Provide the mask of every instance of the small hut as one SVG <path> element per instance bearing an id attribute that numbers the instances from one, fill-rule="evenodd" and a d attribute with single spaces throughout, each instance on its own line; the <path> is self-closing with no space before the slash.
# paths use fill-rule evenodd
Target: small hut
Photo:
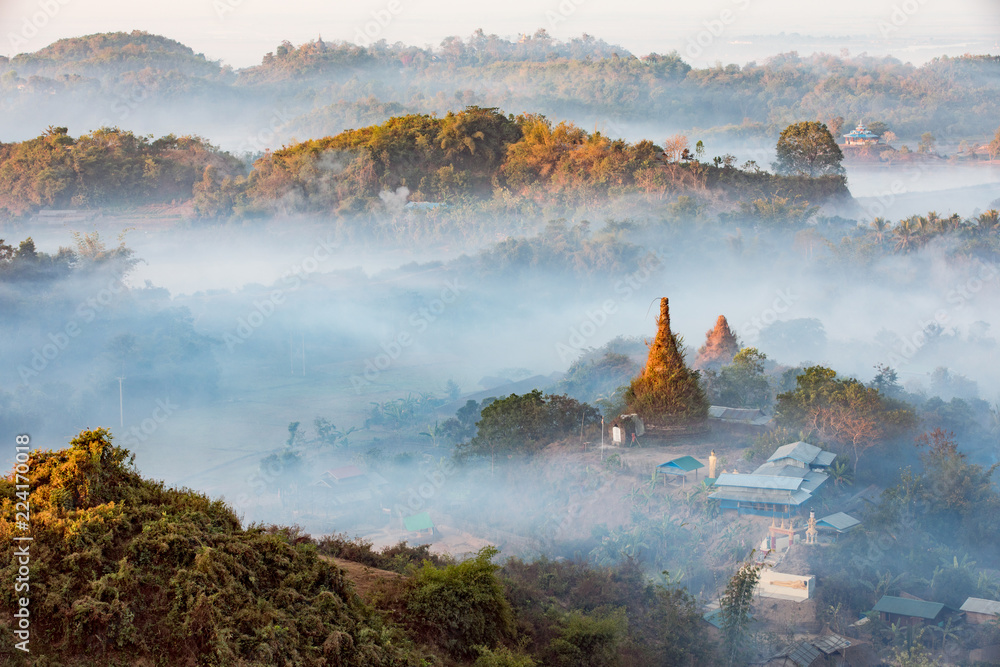
<path id="1" fill-rule="evenodd" d="M 1000 619 L 1000 602 L 986 599 L 970 597 L 963 604 L 960 609 L 964 613 L 968 623 L 977 625 L 989 623 Z"/>
<path id="2" fill-rule="evenodd" d="M 663 474 L 678 477 L 682 480 L 682 486 L 686 481 L 687 474 L 693 471 L 695 472 L 695 478 L 697 481 L 697 470 L 705 466 L 692 456 L 688 456 L 679 457 L 667 462 L 661 464 L 657 466 L 657 471 Z"/>

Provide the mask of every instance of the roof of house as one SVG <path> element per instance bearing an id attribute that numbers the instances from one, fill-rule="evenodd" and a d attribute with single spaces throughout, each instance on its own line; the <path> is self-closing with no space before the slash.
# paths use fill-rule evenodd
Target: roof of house
<path id="1" fill-rule="evenodd" d="M 991 615 L 1000 615 L 1000 602 L 986 599 L 970 597 L 962 604 L 960 611 L 968 612 Z"/>
<path id="2" fill-rule="evenodd" d="M 771 463 L 764 463 L 755 470 L 753 474 L 758 475 L 764 475 L 790 477 L 804 478 L 809 471 L 809 467 L 803 467 L 783 464 L 780 461 Z"/>
<path id="3" fill-rule="evenodd" d="M 361 476 L 364 474 L 360 468 L 354 465 L 348 465 L 328 470 L 323 474 L 338 481 Z"/>
<path id="4" fill-rule="evenodd" d="M 935 619 L 945 606 L 941 603 L 884 595 L 873 608 L 874 611 L 910 617 L 917 617 L 927 619 Z"/>
<path id="5" fill-rule="evenodd" d="M 802 499 L 793 499 L 794 494 L 784 490 L 752 489 L 728 487 L 716 491 L 710 494 L 709 498 L 719 500 L 738 501 L 756 503 L 769 503 L 786 505 L 790 504 L 801 505 Z"/>
<path id="6" fill-rule="evenodd" d="M 434 525 L 428 512 L 421 512 L 421 513 L 404 518 L 404 524 L 407 531 L 416 532 L 433 529 Z"/>
<path id="7" fill-rule="evenodd" d="M 831 528 L 839 532 L 844 532 L 861 524 L 861 522 L 857 519 L 843 512 L 838 512 L 817 520 L 817 526 L 822 526 Z"/>
<path id="8" fill-rule="evenodd" d="M 821 656 L 821 652 L 809 642 L 803 640 L 786 648 L 782 653 L 773 657 L 786 657 L 800 667 L 808 667 L 817 659 Z"/>
<path id="9" fill-rule="evenodd" d="M 799 478 L 762 474 L 747 474 L 721 473 L 715 481 L 715 488 L 729 487 L 763 489 L 793 491 L 799 489 L 803 480 Z"/>
<path id="10" fill-rule="evenodd" d="M 831 466 L 837 455 L 833 452 L 823 451 L 817 455 L 811 465 L 818 466 Z"/>
<path id="11" fill-rule="evenodd" d="M 710 406 L 708 415 L 710 419 L 716 419 L 725 422 L 762 426 L 771 422 L 773 418 L 764 414 L 760 409 L 734 408 L 722 406 Z"/>
<path id="12" fill-rule="evenodd" d="M 811 641 L 811 644 L 824 653 L 828 655 L 845 649 L 851 646 L 852 642 L 845 638 L 839 635 L 831 633 L 819 639 Z"/>
<path id="13" fill-rule="evenodd" d="M 823 450 L 819 447 L 800 441 L 788 444 L 779 447 L 769 458 L 767 462 L 772 462 L 786 458 L 790 458 L 801 462 L 808 465 L 812 463 Z"/>
<path id="14" fill-rule="evenodd" d="M 704 465 L 692 456 L 688 455 L 676 458 L 672 460 L 657 466 L 662 472 L 670 474 L 682 474 L 704 467 Z"/>

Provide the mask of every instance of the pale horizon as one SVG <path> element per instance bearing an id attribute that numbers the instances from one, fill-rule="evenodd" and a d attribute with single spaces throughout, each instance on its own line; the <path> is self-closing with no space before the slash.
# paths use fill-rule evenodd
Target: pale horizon
<path id="1" fill-rule="evenodd" d="M 423 47 L 437 47 L 446 36 L 469 37 L 476 29 L 510 38 L 545 28 L 554 38 L 566 40 L 586 33 L 639 55 L 677 51 L 693 66 L 707 66 L 716 62 L 741 64 L 793 49 L 806 56 L 814 52 L 886 55 L 917 64 L 941 55 L 1000 53 L 1000 8 L 988 0 L 964 0 L 947 4 L 915 0 L 853 0 L 805 9 L 790 0 L 713 0 L 692 8 L 685 3 L 651 4 L 635 0 L 612 4 L 602 0 L 554 0 L 540 3 L 518 0 L 487 8 L 446 0 L 434 0 L 415 7 L 406 0 L 374 0 L 333 7 L 316 0 L 280 4 L 263 0 L 182 0 L 150 6 L 115 0 L 6 0 L 0 8 L 0 54 L 10 56 L 39 50 L 57 40 L 97 33 L 140 30 L 174 39 L 213 60 L 239 68 L 260 64 L 262 56 L 286 40 L 297 45 L 316 39 L 355 42 L 360 31 L 381 16 L 376 38 Z"/>

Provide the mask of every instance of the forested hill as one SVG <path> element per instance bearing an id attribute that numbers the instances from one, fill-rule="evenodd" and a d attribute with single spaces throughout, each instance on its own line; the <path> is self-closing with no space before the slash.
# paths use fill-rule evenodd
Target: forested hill
<path id="1" fill-rule="evenodd" d="M 628 124 L 686 130 L 698 127 L 735 140 L 766 139 L 771 143 L 786 124 L 804 119 L 827 121 L 835 133 L 860 121 L 880 125 L 914 146 L 921 135 L 930 131 L 939 142 L 983 141 L 997 128 L 993 110 L 1000 104 L 1000 56 L 941 57 L 919 67 L 887 57 L 779 54 L 761 63 L 693 68 L 677 53 L 636 55 L 590 36 L 560 42 L 542 31 L 513 41 L 478 31 L 467 38 L 448 37 L 435 49 L 396 44 L 315 40 L 296 46 L 286 41 L 262 57 L 260 64 L 234 72 L 174 41 L 142 32 L 103 34 L 63 40 L 36 52 L 0 59 L 0 106 L 9 130 L 44 118 L 44 124 L 69 125 L 68 108 L 87 130 L 99 126 L 103 117 L 121 123 L 125 117 L 165 123 L 170 111 L 195 127 L 180 129 L 218 138 L 235 126 L 248 128 L 251 135 L 280 124 L 285 137 L 331 135 L 359 124 L 378 123 L 401 113 L 444 113 L 456 107 L 475 105 L 570 119 L 588 127 L 598 120 L 610 134 L 623 134 L 616 126 Z M 262 151 L 261 142 L 245 142 L 245 131 L 233 138 Z"/>
<path id="2" fill-rule="evenodd" d="M 0 212 L 17 217 L 44 208 L 90 208 L 192 201 L 195 214 L 204 217 L 252 216 L 279 212 L 358 213 L 401 210 L 406 201 L 457 204 L 491 201 L 512 211 L 551 206 L 597 205 L 627 195 L 661 202 L 691 195 L 714 199 L 714 212 L 724 212 L 759 199 L 779 198 L 805 211 L 832 198 L 849 199 L 845 179 L 837 170 L 815 177 L 771 174 L 750 161 L 739 167 L 731 155 L 709 158 L 699 147 L 693 152 L 679 138 L 665 149 L 648 140 L 633 143 L 587 132 L 569 122 L 554 123 L 540 114 L 507 115 L 496 109 L 473 107 L 441 117 L 415 114 L 391 118 L 386 123 L 291 145 L 257 160 L 247 175 L 239 161 L 197 137 L 165 137 L 153 141 L 126 131 L 107 128 L 73 139 L 64 128 L 52 128 L 34 140 L 0 146 Z"/>
<path id="3" fill-rule="evenodd" d="M 191 199 L 193 185 L 207 170 L 222 175 L 242 173 L 243 167 L 240 162 L 198 137 L 177 137 L 169 135 L 154 141 L 117 128 L 104 128 L 76 138 L 71 137 L 65 127 L 49 127 L 40 137 L 27 141 L 0 145 L 0 216 L 20 216 L 43 208 L 64 209 L 98 209 L 125 204 L 131 206 Z"/>
<path id="4" fill-rule="evenodd" d="M 209 61 L 203 54 L 197 54 L 189 47 L 169 38 L 140 31 L 101 33 L 74 38 L 61 39 L 36 52 L 16 55 L 6 65 L 21 76 L 32 75 L 57 78 L 68 74 L 99 78 L 150 69 L 163 72 L 178 72 L 189 76 L 208 77 L 219 74 L 221 67 L 218 62 Z"/>
<path id="5" fill-rule="evenodd" d="M 225 502 L 140 477 L 130 452 L 113 444 L 111 432 L 102 428 L 82 432 L 62 450 L 34 450 L 20 469 L 30 471 L 31 539 L 28 549 L 30 580 L 17 594 L 11 586 L 0 597 L 0 663 L 17 667 L 44 664 L 81 667 L 133 664 L 261 666 L 266 665 L 337 665 L 343 667 L 404 667 L 426 665 L 506 665 L 512 667 L 572 664 L 670 664 L 713 665 L 720 659 L 704 631 L 694 597 L 681 587 L 650 584 L 634 560 L 615 567 L 594 568 L 581 561 L 522 561 L 512 557 L 501 567 L 493 562 L 498 550 L 489 546 L 461 564 L 430 554 L 428 546 L 410 547 L 403 543 L 376 553 L 368 542 L 332 536 L 315 541 L 295 528 L 245 526 Z M 0 478 L 0 533 L 5 572 L 13 582 L 19 564 L 15 550 L 24 548 L 14 506 L 30 492 L 18 489 L 12 472 Z M 17 649 L 15 611 L 23 608 L 20 599 L 30 599 L 30 640 Z M 377 593 L 363 601 L 341 564 L 366 577 Z"/>

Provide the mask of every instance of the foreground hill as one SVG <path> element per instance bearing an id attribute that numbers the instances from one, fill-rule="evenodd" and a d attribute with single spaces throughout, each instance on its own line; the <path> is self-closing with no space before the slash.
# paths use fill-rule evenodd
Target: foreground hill
<path id="1" fill-rule="evenodd" d="M 20 469 L 30 481 L 30 492 L 17 488 L 14 472 L 0 481 L 0 535 L 4 578 L 12 583 L 25 563 L 28 587 L 16 593 L 9 585 L 0 596 L 0 662 L 6 665 L 55 664 L 71 667 L 120 665 L 331 666 L 459 665 L 603 665 L 714 664 L 712 650 L 704 637 L 693 598 L 682 589 L 651 585 L 634 562 L 615 568 L 592 568 L 582 563 L 510 560 L 503 568 L 491 562 L 497 552 L 492 547 L 459 564 L 431 557 L 426 547 L 412 548 L 402 544 L 377 553 L 367 543 L 332 537 L 317 542 L 293 529 L 243 527 L 229 506 L 189 490 L 170 489 L 137 475 L 129 451 L 113 445 L 107 428 L 81 432 L 65 450 L 32 452 Z M 30 654 L 18 649 L 14 612 L 22 607 L 27 599 Z M 340 563 L 347 561 L 396 573 L 347 565 L 374 608 L 359 598 Z M 30 501 L 30 527 L 18 526 L 17 504 Z M 30 535 L 30 543 L 13 539 Z"/>
<path id="2" fill-rule="evenodd" d="M 59 665 L 166 664 L 274 665 L 278 664 L 399 665 L 399 651 L 390 647 L 378 630 L 378 624 L 351 589 L 341 570 L 320 559 L 313 545 L 297 545 L 257 528 L 243 529 L 234 513 L 223 503 L 190 491 L 170 489 L 140 477 L 131 466 L 129 452 L 113 445 L 106 429 L 82 432 L 66 450 L 34 452 L 28 462 L 32 482 L 30 564 L 31 658 L 45 656 Z M 4 545 L 4 577 L 13 582 L 17 569 L 12 536 L 25 534 L 14 526 L 14 484 L 0 480 L 4 499 L 0 529 Z M 16 602 L 12 588 L 7 586 L 1 602 L 5 609 L 0 650 L 6 664 L 28 664 L 25 654 L 15 649 L 10 624 Z"/>

